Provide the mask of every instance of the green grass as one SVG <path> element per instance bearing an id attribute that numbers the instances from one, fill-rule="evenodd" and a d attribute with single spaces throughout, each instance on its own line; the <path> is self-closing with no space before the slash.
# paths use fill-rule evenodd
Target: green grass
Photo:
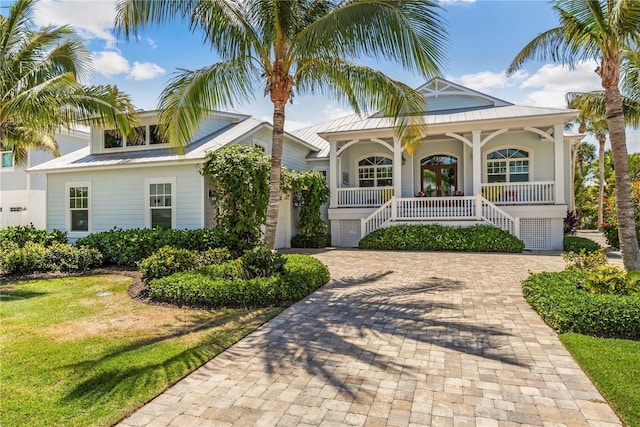
<path id="1" fill-rule="evenodd" d="M 600 338 L 577 334 L 568 333 L 560 335 L 560 339 L 569 350 L 582 368 L 592 380 L 603 395 L 610 403 L 616 412 L 628 427 L 640 427 L 640 341 Z"/>
<path id="2" fill-rule="evenodd" d="M 132 279 L 120 276 L 92 276 L 83 277 L 13 282 L 0 285 L 0 426 L 111 425 L 281 311 L 278 307 L 266 309 L 187 310 L 145 305 L 128 297 L 126 291 Z M 113 292 L 106 296 L 96 296 L 100 291 Z"/>

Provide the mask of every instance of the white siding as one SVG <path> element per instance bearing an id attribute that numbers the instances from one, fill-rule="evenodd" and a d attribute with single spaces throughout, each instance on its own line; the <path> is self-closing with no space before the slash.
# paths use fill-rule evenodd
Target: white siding
<path id="1" fill-rule="evenodd" d="M 438 98 L 431 96 L 426 99 L 428 111 L 432 111 L 456 109 L 470 108 L 492 106 L 494 104 L 487 100 L 466 95 L 446 95 L 441 92 Z"/>
<path id="2" fill-rule="evenodd" d="M 202 178 L 193 165 L 127 169 L 68 173 L 48 174 L 48 208 L 47 229 L 65 229 L 65 209 L 66 201 L 65 182 L 90 181 L 92 186 L 90 197 L 92 205 L 92 232 L 108 230 L 114 227 L 129 228 L 143 228 L 145 224 L 146 205 L 144 179 L 155 178 L 176 177 L 176 229 L 199 228 L 203 225 L 202 211 L 203 213 Z"/>
<path id="3" fill-rule="evenodd" d="M 533 170 L 533 174 L 529 176 L 530 181 L 554 181 L 554 147 L 553 143 L 547 140 L 541 140 L 540 136 L 531 132 L 521 132 L 508 132 L 498 136 L 487 143 L 482 149 L 483 182 L 486 182 L 486 155 L 496 149 L 513 147 L 527 149 L 530 156 L 530 166 Z"/>

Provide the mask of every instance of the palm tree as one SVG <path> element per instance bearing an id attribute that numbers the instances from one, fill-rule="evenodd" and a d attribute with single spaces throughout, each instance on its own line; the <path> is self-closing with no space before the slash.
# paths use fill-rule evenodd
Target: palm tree
<path id="1" fill-rule="evenodd" d="M 321 93 L 348 104 L 356 111 L 378 110 L 393 118 L 406 146 L 413 144 L 421 130 L 422 120 L 417 114 L 424 111 L 424 98 L 414 90 L 376 70 L 353 62 L 363 56 L 391 60 L 410 70 L 429 76 L 438 74 L 443 55 L 446 32 L 442 24 L 437 3 L 430 0 L 389 1 L 385 0 L 294 0 L 282 1 L 246 0 L 241 2 L 232 0 L 155 1 L 139 0 L 124 0 L 117 4 L 116 28 L 129 38 L 146 26 L 176 19 L 188 21 L 191 30 L 203 32 L 203 42 L 219 55 L 220 62 L 195 70 L 184 70 L 177 73 L 162 93 L 160 102 L 161 118 L 165 135 L 171 144 L 179 148 L 189 143 L 199 124 L 210 110 L 230 107 L 240 101 L 251 99 L 259 87 L 273 102 L 272 160 L 270 179 L 270 194 L 264 242 L 267 247 L 274 247 L 280 194 L 281 163 L 286 104 L 291 101 L 295 90 L 298 94 Z"/>
<path id="2" fill-rule="evenodd" d="M 82 86 L 79 81 L 88 76 L 90 57 L 83 44 L 69 27 L 49 26 L 33 31 L 30 16 L 36 0 L 17 0 L 10 6 L 8 16 L 0 16 L 0 149 L 14 151 L 16 165 L 26 164 L 28 150 L 37 149 L 49 151 L 55 155 L 59 155 L 54 133 L 64 127 L 72 127 L 79 124 L 90 125 L 116 125 L 126 132 L 135 121 L 135 109 L 126 96 L 112 86 Z"/>
<path id="3" fill-rule="evenodd" d="M 507 74 L 512 75 L 527 61 L 533 59 L 545 60 L 549 59 L 565 64 L 572 65 L 581 60 L 594 59 L 600 62 L 596 72 L 600 77 L 604 93 L 607 122 L 616 172 L 616 206 L 621 250 L 625 267 L 629 270 L 640 270 L 640 252 L 636 235 L 633 203 L 631 193 L 622 96 L 619 87 L 625 50 L 635 51 L 640 43 L 640 2 L 627 0 L 554 0 L 553 8 L 559 17 L 560 25 L 538 35 L 518 53 L 508 68 Z"/>

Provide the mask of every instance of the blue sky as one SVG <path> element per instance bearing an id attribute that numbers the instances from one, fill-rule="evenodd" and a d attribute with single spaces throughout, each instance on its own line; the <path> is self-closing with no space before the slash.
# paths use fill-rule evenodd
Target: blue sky
<path id="1" fill-rule="evenodd" d="M 594 71 L 596 63 L 587 63 L 576 70 L 568 70 L 558 65 L 532 62 L 516 75 L 510 78 L 505 77 L 504 71 L 518 51 L 536 35 L 557 25 L 557 20 L 548 2 L 536 0 L 446 0 L 441 3 L 444 9 L 442 14 L 448 23 L 449 43 L 448 59 L 443 68 L 443 77 L 488 94 L 519 104 L 563 108 L 566 91 L 585 91 L 599 89 L 599 80 Z M 75 27 L 86 40 L 94 58 L 96 71 L 90 80 L 94 84 L 115 84 L 130 95 L 138 108 L 154 109 L 164 85 L 178 67 L 192 69 L 216 62 L 216 56 L 201 44 L 201 34 L 190 34 L 184 23 L 167 24 L 146 30 L 139 39 L 130 41 L 115 36 L 112 30 L 115 0 L 40 0 L 33 18 L 36 25 L 57 24 L 69 24 Z M 287 128 L 293 129 L 350 114 L 348 107 L 322 97 L 299 96 L 287 108 Z M 254 99 L 241 105 L 237 105 L 236 109 L 264 119 L 271 119 L 272 105 L 258 90 Z M 364 60 L 369 65 L 373 65 L 395 78 L 416 88 L 425 82 L 423 78 L 404 71 L 395 65 Z M 632 130 L 629 134 L 628 144 L 630 151 L 640 151 L 640 133 Z M 9 0 L 0 0 L 5 7 Z"/>

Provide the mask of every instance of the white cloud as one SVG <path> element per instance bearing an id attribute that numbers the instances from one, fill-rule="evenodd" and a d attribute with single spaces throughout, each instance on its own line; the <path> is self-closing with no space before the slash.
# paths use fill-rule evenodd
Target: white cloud
<path id="1" fill-rule="evenodd" d="M 149 45 L 151 48 L 152 49 L 156 49 L 158 47 L 156 42 L 151 38 L 150 37 L 146 37 L 146 40 Z"/>
<path id="2" fill-rule="evenodd" d="M 345 117 L 355 113 L 352 110 L 343 108 L 343 107 L 332 104 L 326 104 L 322 110 L 327 120 L 333 120 Z"/>
<path id="3" fill-rule="evenodd" d="M 482 71 L 477 73 L 464 75 L 460 77 L 448 77 L 446 78 L 462 85 L 481 92 L 490 92 L 495 89 L 515 86 L 519 82 L 527 77 L 527 73 L 523 71 L 518 72 L 510 78 L 506 77 L 505 72 Z"/>
<path id="4" fill-rule="evenodd" d="M 157 64 L 150 62 L 146 62 L 142 63 L 137 61 L 135 61 L 130 73 L 127 78 L 131 78 L 135 80 L 148 80 L 165 74 L 165 70 Z"/>
<path id="5" fill-rule="evenodd" d="M 596 61 L 588 61 L 581 64 L 575 70 L 571 70 L 564 66 L 553 64 L 546 64 L 522 82 L 519 87 L 524 90 L 530 91 L 525 99 L 528 104 L 536 106 L 541 106 L 561 108 L 566 108 L 566 103 L 565 96 L 567 92 L 582 92 L 601 89 L 600 80 L 599 76 L 594 72 L 597 66 Z"/>
<path id="6" fill-rule="evenodd" d="M 70 25 L 76 29 L 81 36 L 90 39 L 97 39 L 104 40 L 107 44 L 107 48 L 113 47 L 116 40 L 112 32 L 115 15 L 115 0 L 84 1 L 52 0 L 41 0 L 36 3 L 33 18 L 35 24 L 39 26 L 43 26 L 51 24 L 60 25 Z"/>
<path id="7" fill-rule="evenodd" d="M 128 73 L 130 69 L 130 65 L 126 58 L 124 58 L 118 51 L 103 51 L 92 53 L 94 67 L 96 72 L 106 77 L 111 77 L 120 74 Z"/>

